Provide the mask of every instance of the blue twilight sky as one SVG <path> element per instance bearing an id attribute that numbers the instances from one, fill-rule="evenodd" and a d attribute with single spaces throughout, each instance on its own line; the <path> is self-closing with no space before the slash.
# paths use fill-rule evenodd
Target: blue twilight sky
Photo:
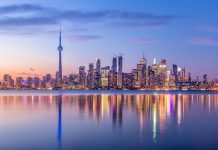
<path id="1" fill-rule="evenodd" d="M 218 0 L 114 0 L 1 0 L 0 5 L 0 49 L 1 53 L 0 62 L 0 70 L 1 76 L 5 73 L 9 73 L 15 76 L 34 74 L 42 75 L 48 73 L 54 74 L 58 66 L 58 53 L 57 49 L 58 43 L 59 25 L 61 24 L 63 32 L 63 60 L 64 74 L 77 73 L 80 65 L 87 66 L 89 62 L 95 62 L 98 57 L 102 60 L 102 65 L 111 65 L 112 56 L 122 53 L 124 57 L 124 71 L 129 72 L 135 67 L 144 52 L 150 65 L 154 57 L 158 59 L 166 58 L 169 70 L 173 63 L 185 68 L 192 73 L 194 78 L 198 74 L 201 78 L 204 73 L 208 73 L 210 79 L 218 76 L 218 6 Z"/>

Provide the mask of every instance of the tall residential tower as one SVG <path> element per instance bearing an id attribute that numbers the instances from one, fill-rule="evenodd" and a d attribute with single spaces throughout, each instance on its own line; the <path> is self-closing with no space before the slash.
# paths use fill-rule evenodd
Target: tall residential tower
<path id="1" fill-rule="evenodd" d="M 122 89 L 123 85 L 122 86 L 123 82 L 122 72 L 123 64 L 123 58 L 121 54 L 118 58 L 118 70 L 117 81 L 117 85 L 119 89 Z"/>

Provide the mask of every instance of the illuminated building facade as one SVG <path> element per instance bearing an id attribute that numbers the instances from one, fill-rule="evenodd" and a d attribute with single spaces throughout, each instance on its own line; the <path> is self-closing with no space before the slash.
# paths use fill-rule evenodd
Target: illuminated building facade
<path id="1" fill-rule="evenodd" d="M 87 87 L 90 89 L 94 89 L 94 72 L 95 74 L 94 69 L 94 64 L 93 63 L 89 63 L 89 68 L 87 78 Z"/>
<path id="2" fill-rule="evenodd" d="M 79 69 L 79 84 L 83 87 L 87 86 L 86 85 L 86 75 L 85 66 L 80 66 Z"/>
<path id="3" fill-rule="evenodd" d="M 109 74 L 108 78 L 110 79 L 108 79 L 109 83 L 109 89 L 117 89 L 117 72 L 110 71 Z"/>
<path id="4" fill-rule="evenodd" d="M 119 57 L 118 55 L 118 70 L 117 83 L 118 89 L 122 89 L 123 81 L 122 72 L 123 74 L 123 58 L 121 54 Z"/>
<path id="5" fill-rule="evenodd" d="M 106 67 L 102 67 L 101 70 L 101 87 L 104 89 L 108 89 L 109 85 L 109 80 L 110 66 L 104 66 Z"/>
<path id="6" fill-rule="evenodd" d="M 60 30 L 59 45 L 58 49 L 59 51 L 59 70 L 54 76 L 49 73 L 43 76 L 42 80 L 38 77 L 33 76 L 33 77 L 30 76 L 25 79 L 22 77 L 16 77 L 16 85 L 10 74 L 6 74 L 3 76 L 3 80 L 0 85 L 0 89 L 56 89 L 57 86 L 59 90 L 60 89 L 89 89 L 93 90 L 106 89 L 126 89 L 133 90 L 131 89 L 148 90 L 203 90 L 214 89 L 218 90 L 218 80 L 208 81 L 208 77 L 205 73 L 201 79 L 197 78 L 193 80 L 189 71 L 186 76 L 186 69 L 179 67 L 175 64 L 172 65 L 172 68 L 168 68 L 166 59 L 159 59 L 161 60 L 154 59 L 153 63 L 149 65 L 144 55 L 140 60 L 136 67 L 130 73 L 126 72 L 123 72 L 123 59 L 122 55 L 118 56 L 114 56 L 112 59 L 112 66 L 101 67 L 101 60 L 97 58 L 96 64 L 92 63 L 89 63 L 87 72 L 84 66 L 80 66 L 77 73 L 72 73 L 68 75 L 63 76 L 62 71 L 61 52 L 63 49 L 61 45 L 61 32 Z"/>

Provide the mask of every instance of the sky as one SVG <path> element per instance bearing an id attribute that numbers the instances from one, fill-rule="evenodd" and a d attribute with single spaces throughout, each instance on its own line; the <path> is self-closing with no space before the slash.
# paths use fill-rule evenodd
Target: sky
<path id="1" fill-rule="evenodd" d="M 186 68 L 187 72 L 191 72 L 194 79 L 198 75 L 201 79 L 205 72 L 210 79 L 218 77 L 218 17 L 218 0 L 123 0 L 15 0 L 1 0 L 0 8 L 0 79 L 3 79 L 3 74 L 7 73 L 13 76 L 33 76 L 37 75 L 41 76 L 51 72 L 53 76 L 58 68 L 58 43 L 59 29 L 61 25 L 63 35 L 63 50 L 62 54 L 63 60 L 63 74 L 78 73 L 79 66 L 86 66 L 86 71 L 89 62 L 95 62 L 97 58 L 101 58 L 102 66 L 112 65 L 112 56 L 122 54 L 124 58 L 124 72 L 129 72 L 134 69 L 144 53 L 148 61 L 151 66 L 153 58 L 160 59 L 166 59 L 168 68 L 171 69 L 173 64 Z"/>

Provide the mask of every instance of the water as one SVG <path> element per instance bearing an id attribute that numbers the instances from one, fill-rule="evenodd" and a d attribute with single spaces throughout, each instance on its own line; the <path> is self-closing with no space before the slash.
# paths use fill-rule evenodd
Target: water
<path id="1" fill-rule="evenodd" d="M 150 91 L 56 91 L 0 91 L 0 149 L 20 149 L 24 150 L 35 149 L 77 149 L 75 150 L 85 149 L 89 150 L 94 149 L 109 149 L 107 150 L 126 149 L 218 149 L 218 92 L 208 91 Z"/>

